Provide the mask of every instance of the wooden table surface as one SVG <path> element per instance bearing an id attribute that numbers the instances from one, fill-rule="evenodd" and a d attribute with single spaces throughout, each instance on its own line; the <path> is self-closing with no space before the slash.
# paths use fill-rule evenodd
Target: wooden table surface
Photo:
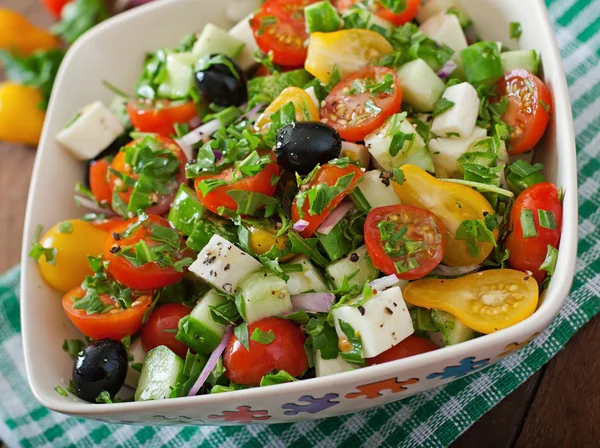
<path id="1" fill-rule="evenodd" d="M 551 362 L 484 416 L 454 443 L 453 448 L 466 448 L 483 446 L 487 448 L 522 447 L 595 447 L 600 446 L 600 344 L 600 317 L 597 317 L 575 336 Z M 36 150 L 22 145 L 0 143 L 0 248 L 0 274 L 19 262 L 26 200 Z M 0 7 L 8 7 L 24 14 L 37 25 L 48 26 L 50 19 L 39 5 L 39 0 L 0 0 Z"/>

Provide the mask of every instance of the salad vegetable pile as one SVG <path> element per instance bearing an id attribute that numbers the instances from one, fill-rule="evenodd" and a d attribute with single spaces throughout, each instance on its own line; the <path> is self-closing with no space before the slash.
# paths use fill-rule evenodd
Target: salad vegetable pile
<path id="1" fill-rule="evenodd" d="M 539 294 L 548 284 L 556 264 L 561 229 L 562 191 L 544 179 L 543 166 L 531 159 L 551 117 L 552 98 L 538 76 L 539 58 L 535 50 L 504 51 L 501 43 L 474 40 L 468 17 L 451 1 L 381 0 L 377 2 L 292 0 L 266 0 L 259 9 L 228 32 L 209 24 L 200 34 L 185 36 L 178 47 L 148 54 L 133 96 L 105 83 L 117 95 L 109 107 L 98 101 L 77 112 L 56 139 L 87 167 L 85 181 L 76 185 L 76 201 L 92 213 L 56 224 L 30 251 L 47 283 L 63 293 L 63 311 L 87 339 L 65 341 L 64 348 L 75 360 L 70 392 L 89 402 L 112 402 L 123 384 L 135 389 L 135 401 L 154 400 L 259 387 L 343 372 L 422 353 L 498 331 L 524 320 L 536 310 Z M 519 38 L 520 24 L 510 24 L 514 40 Z"/>

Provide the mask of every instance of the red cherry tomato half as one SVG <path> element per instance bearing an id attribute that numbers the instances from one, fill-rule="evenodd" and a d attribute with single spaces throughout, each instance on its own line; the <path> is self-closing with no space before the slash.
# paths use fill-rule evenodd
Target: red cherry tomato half
<path id="1" fill-rule="evenodd" d="M 170 228 L 168 220 L 156 215 L 148 215 L 148 219 L 127 238 L 119 237 L 129 226 L 134 224 L 139 220 L 136 218 L 129 220 L 114 228 L 112 233 L 108 233 L 104 242 L 104 259 L 109 262 L 108 271 L 117 281 L 130 288 L 137 290 L 153 290 L 176 283 L 182 279 L 185 274 L 186 268 L 179 272 L 173 267 L 160 265 L 156 262 L 151 262 L 136 266 L 121 254 L 124 250 L 129 249 L 142 240 L 150 247 L 165 244 L 152 239 L 152 226 L 156 225 Z M 191 253 L 186 247 L 184 240 L 180 237 L 180 249 L 172 252 L 171 256 L 174 262 L 186 257 Z"/>
<path id="2" fill-rule="evenodd" d="M 101 160 L 91 162 L 89 170 L 89 176 L 90 190 L 98 202 L 102 204 L 106 203 L 111 205 L 112 195 L 112 191 L 108 181 L 108 170 L 111 164 L 107 161 L 103 159 Z"/>
<path id="3" fill-rule="evenodd" d="M 187 123 L 197 117 L 197 112 L 196 107 L 193 101 L 183 102 L 173 102 L 166 100 L 159 100 L 154 102 L 150 102 L 145 100 L 135 100 L 127 104 L 126 109 L 132 124 L 135 129 L 141 132 L 154 133 L 168 137 L 175 134 L 174 124 L 178 124 Z"/>
<path id="4" fill-rule="evenodd" d="M 249 345 L 249 351 L 242 345 L 234 334 L 226 347 L 223 360 L 227 378 L 235 383 L 253 386 L 259 386 L 261 380 L 264 375 L 274 370 L 284 370 L 294 377 L 300 376 L 308 367 L 308 362 L 304 348 L 306 338 L 302 331 L 292 322 L 281 318 L 271 317 L 253 323 L 248 325 Z M 273 332 L 275 338 L 270 344 L 262 344 L 251 339 L 252 334 L 257 328 L 266 333 Z"/>
<path id="5" fill-rule="evenodd" d="M 378 16 L 396 25 L 402 25 L 409 22 L 415 18 L 418 12 L 422 0 L 407 0 L 406 7 L 403 11 L 396 13 L 376 2 L 373 2 L 370 8 Z M 361 0 L 337 0 L 336 5 L 337 9 L 342 13 Z"/>
<path id="6" fill-rule="evenodd" d="M 446 241 L 446 234 L 445 227 L 439 218 L 429 211 L 417 207 L 406 205 L 395 205 L 375 208 L 370 211 L 365 222 L 365 244 L 375 267 L 379 269 L 388 275 L 396 274 L 399 278 L 407 280 L 415 280 L 423 277 L 437 267 L 444 257 Z"/>
<path id="7" fill-rule="evenodd" d="M 337 205 L 349 194 L 354 190 L 360 179 L 364 174 L 360 168 L 354 165 L 349 165 L 343 168 L 339 166 L 326 164 L 320 167 L 316 174 L 312 178 L 308 185 L 308 190 L 319 184 L 325 184 L 331 187 L 335 185 L 340 178 L 354 172 L 353 178 L 349 186 L 344 189 L 344 191 L 334 198 L 329 205 L 320 214 L 310 214 L 310 208 L 311 206 L 309 198 L 306 198 L 302 207 L 302 215 L 299 210 L 297 197 L 294 199 L 291 212 L 293 221 L 296 222 L 301 219 L 307 221 L 309 224 L 300 234 L 305 238 L 312 236 L 319 226 Z"/>
<path id="8" fill-rule="evenodd" d="M 110 304 L 115 306 L 115 308 L 105 313 L 99 314 L 87 314 L 86 310 L 73 308 L 74 298 L 82 298 L 85 294 L 85 289 L 78 287 L 65 294 L 62 300 L 62 306 L 67 316 L 76 327 L 85 335 L 93 339 L 101 339 L 108 338 L 116 340 L 120 340 L 126 336 L 133 336 L 140 330 L 144 314 L 146 310 L 152 303 L 152 292 L 142 296 L 137 299 L 129 309 L 122 309 L 116 308 L 117 304 L 112 298 L 106 294 L 100 296 L 100 299 L 106 304 Z"/>
<path id="9" fill-rule="evenodd" d="M 537 76 L 523 69 L 516 69 L 505 75 L 497 84 L 498 101 L 501 97 L 508 96 L 508 107 L 502 118 L 511 128 L 511 135 L 509 149 L 511 155 L 519 154 L 533 149 L 543 135 L 548 124 L 552 99 L 546 86 Z"/>
<path id="10" fill-rule="evenodd" d="M 384 67 L 366 67 L 343 79 L 330 93 L 325 100 L 325 105 L 321 110 L 321 121 L 336 129 L 342 138 L 348 141 L 355 142 L 363 140 L 365 136 L 381 126 L 388 117 L 398 112 L 402 102 L 402 92 L 399 80 L 392 69 Z M 390 84 L 382 85 L 386 80 L 392 80 Z"/>
<path id="11" fill-rule="evenodd" d="M 319 0 L 267 0 L 252 18 L 250 24 L 258 47 L 266 54 L 273 53 L 273 62 L 285 66 L 303 66 L 307 53 L 305 43 L 309 36 L 305 28 L 304 7 Z"/>
<path id="12" fill-rule="evenodd" d="M 185 166 L 188 160 L 182 149 L 170 138 L 158 135 L 154 138 L 166 149 L 170 150 L 177 158 L 180 164 L 178 173 L 167 186 L 170 191 L 168 194 L 156 194 L 156 203 L 145 210 L 148 213 L 161 215 L 167 213 L 179 187 L 180 184 L 187 182 L 185 174 Z M 116 188 L 119 195 L 128 205 L 133 190 L 114 174 L 110 173 L 108 177 L 108 182 L 111 189 L 111 197 Z M 134 179 L 138 179 L 140 175 L 133 172 L 131 166 L 126 163 L 126 155 L 124 151 L 120 151 L 114 158 L 111 164 L 111 168 L 118 172 Z M 136 139 L 125 146 L 132 147 L 144 140 L 143 139 Z"/>
<path id="13" fill-rule="evenodd" d="M 522 271 L 531 271 L 538 283 L 542 281 L 546 275 L 546 271 L 539 269 L 548 254 L 548 245 L 557 248 L 560 239 L 562 224 L 562 207 L 557 188 L 553 184 L 545 182 L 531 186 L 522 192 L 517 198 L 511 210 L 508 227 L 510 232 L 507 238 L 505 246 L 509 251 L 509 264 L 515 269 Z M 530 219 L 533 219 L 534 231 L 528 228 L 526 236 L 523 230 L 523 224 L 531 223 Z"/>
<path id="14" fill-rule="evenodd" d="M 256 175 L 249 177 L 245 177 L 233 182 L 234 168 L 225 169 L 221 173 L 201 176 L 195 179 L 195 187 L 199 198 L 203 205 L 216 214 L 218 214 L 218 208 L 222 206 L 233 211 L 237 210 L 237 202 L 227 193 L 232 190 L 241 190 L 259 193 L 269 196 L 275 195 L 276 185 L 271 185 L 271 179 L 275 176 L 280 176 L 281 169 L 277 163 L 269 163 Z M 216 179 L 226 181 L 230 184 L 220 186 L 212 190 L 205 195 L 202 192 L 199 186 L 202 180 Z"/>
<path id="15" fill-rule="evenodd" d="M 143 348 L 147 352 L 158 346 L 163 345 L 167 347 L 183 359 L 185 359 L 188 349 L 186 345 L 175 339 L 175 332 L 177 331 L 179 320 L 191 312 L 191 308 L 185 306 L 181 304 L 166 304 L 155 309 L 150 315 L 146 323 L 143 327 L 141 333 Z"/>
<path id="16" fill-rule="evenodd" d="M 435 346 L 430 340 L 416 336 L 410 336 L 398 344 L 375 357 L 366 359 L 366 364 L 369 366 L 397 360 L 436 350 L 439 347 Z"/>
<path id="17" fill-rule="evenodd" d="M 61 13 L 65 5 L 71 2 L 73 0 L 42 0 L 43 5 L 49 13 L 57 19 L 61 19 Z"/>

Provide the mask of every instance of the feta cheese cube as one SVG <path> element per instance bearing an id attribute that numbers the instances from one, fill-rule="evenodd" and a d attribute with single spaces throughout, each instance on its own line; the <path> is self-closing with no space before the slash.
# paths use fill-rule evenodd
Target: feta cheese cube
<path id="1" fill-rule="evenodd" d="M 325 283 L 323 276 L 311 262 L 306 255 L 298 255 L 289 261 L 289 264 L 298 264 L 302 265 L 302 272 L 291 272 L 287 273 L 288 277 L 287 284 L 290 295 L 301 294 L 308 291 L 321 292 L 325 292 L 329 289 Z"/>
<path id="2" fill-rule="evenodd" d="M 59 132 L 56 137 L 57 141 L 70 151 L 77 159 L 83 161 L 93 159 L 109 146 L 116 138 L 125 131 L 118 117 L 107 107 L 101 101 L 97 101 L 82 109 L 73 122 Z"/>
<path id="3" fill-rule="evenodd" d="M 434 134 L 441 137 L 447 137 L 455 134 L 460 138 L 466 138 L 472 134 L 475 127 L 480 105 L 480 101 L 476 89 L 470 84 L 466 82 L 447 88 L 441 97 L 454 103 L 454 106 L 434 118 L 431 129 Z"/>
<path id="4" fill-rule="evenodd" d="M 246 71 L 255 66 L 256 62 L 254 58 L 254 52 L 259 49 L 250 25 L 250 20 L 252 13 L 239 22 L 229 30 L 229 35 L 239 40 L 245 44 L 235 59 L 242 69 Z"/>
<path id="5" fill-rule="evenodd" d="M 340 326 L 340 320 L 348 323 L 361 338 L 362 344 L 362 354 L 364 358 L 374 357 L 394 346 L 412 334 L 414 330 L 410 314 L 404 300 L 400 287 L 393 287 L 375 295 L 364 303 L 361 307 L 346 305 L 332 310 L 337 334 L 339 338 L 347 339 Z"/>
<path id="6" fill-rule="evenodd" d="M 247 274 L 258 270 L 262 268 L 262 264 L 245 252 L 240 249 L 232 243 L 215 233 L 199 254 L 195 262 L 189 267 L 189 271 L 216 288 L 230 295 L 235 294 L 240 280 Z"/>
<path id="7" fill-rule="evenodd" d="M 426 20 L 420 27 L 420 31 L 432 39 L 446 45 L 456 52 L 459 52 L 468 46 L 467 41 L 458 18 L 455 14 L 447 14 L 446 12 L 442 12 Z"/>
<path id="8" fill-rule="evenodd" d="M 468 151 L 471 145 L 487 136 L 487 131 L 482 128 L 476 127 L 471 135 L 466 138 L 439 138 L 430 140 L 429 145 L 429 150 L 435 166 L 436 172 L 440 177 L 449 177 L 462 178 L 462 174 L 459 169 L 457 161 L 460 157 Z"/>
<path id="9" fill-rule="evenodd" d="M 319 377 L 350 371 L 355 369 L 358 367 L 344 361 L 340 355 L 334 359 L 324 359 L 321 357 L 320 350 L 317 350 L 314 355 L 314 362 L 315 366 L 316 376 Z"/>

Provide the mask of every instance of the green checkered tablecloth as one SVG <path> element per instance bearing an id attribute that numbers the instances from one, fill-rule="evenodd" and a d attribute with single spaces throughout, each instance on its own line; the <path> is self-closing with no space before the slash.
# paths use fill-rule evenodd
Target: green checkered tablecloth
<path id="1" fill-rule="evenodd" d="M 564 61 L 573 105 L 578 154 L 580 211 L 579 250 L 573 289 L 567 303 L 553 323 L 529 346 L 482 372 L 402 401 L 351 415 L 295 424 L 255 425 L 244 427 L 144 427 L 109 425 L 64 416 L 41 407 L 33 397 L 27 385 L 20 333 L 19 304 L 19 268 L 14 268 L 0 279 L 0 438 L 10 447 L 66 447 L 104 447 L 229 446 L 234 447 L 308 445 L 327 447 L 349 444 L 372 446 L 447 446 L 486 412 L 528 378 L 562 348 L 570 337 L 600 310 L 600 244 L 597 237 L 600 224 L 600 82 L 600 0 L 547 0 Z"/>

